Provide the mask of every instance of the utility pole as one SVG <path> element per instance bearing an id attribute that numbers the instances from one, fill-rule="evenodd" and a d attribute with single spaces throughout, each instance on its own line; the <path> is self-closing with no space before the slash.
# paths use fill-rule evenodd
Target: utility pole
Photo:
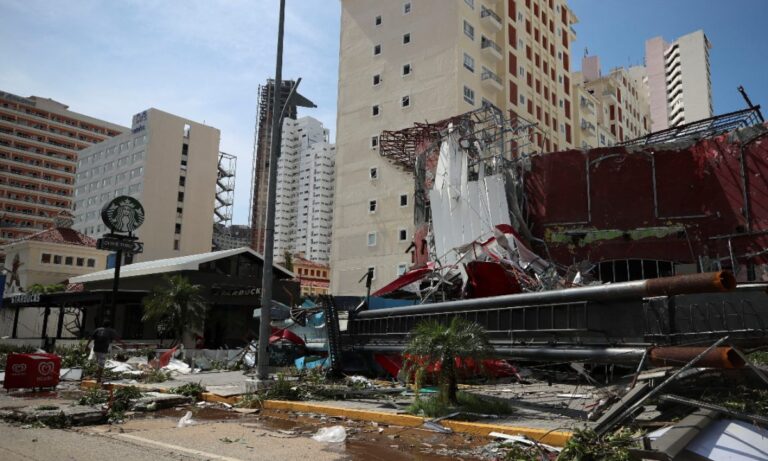
<path id="1" fill-rule="evenodd" d="M 281 99 L 282 87 L 282 62 L 285 6 L 285 0 L 280 0 L 279 20 L 275 77 L 274 81 L 271 126 L 272 131 L 271 136 L 269 171 L 268 198 L 265 239 L 263 259 L 261 307 L 257 364 L 257 377 L 261 380 L 267 380 L 269 373 L 268 343 L 271 332 L 271 317 L 270 312 L 272 300 L 272 284 L 274 237 L 275 203 L 277 168 L 281 139 L 282 103 Z"/>

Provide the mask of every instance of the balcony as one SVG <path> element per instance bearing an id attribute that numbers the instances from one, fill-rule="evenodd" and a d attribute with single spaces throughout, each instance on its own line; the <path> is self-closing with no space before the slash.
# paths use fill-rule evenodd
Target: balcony
<path id="1" fill-rule="evenodd" d="M 596 129 L 594 124 L 582 118 L 581 123 L 581 130 L 586 132 L 589 133 L 594 134 Z"/>
<path id="2" fill-rule="evenodd" d="M 595 106 L 593 102 L 586 98 L 586 97 L 582 96 L 580 99 L 580 106 L 585 110 L 593 114 L 595 113 Z"/>
<path id="3" fill-rule="evenodd" d="M 481 17 L 481 23 L 487 26 L 492 30 L 497 32 L 501 30 L 503 26 L 502 20 L 497 13 L 492 10 L 482 6 L 480 15 Z"/>
<path id="4" fill-rule="evenodd" d="M 502 60 L 503 58 L 502 51 L 498 44 L 484 36 L 481 36 L 481 47 L 483 54 L 489 55 L 498 60 Z"/>
<path id="5" fill-rule="evenodd" d="M 498 91 L 504 90 L 503 84 L 501 78 L 492 71 L 484 67 L 481 76 L 482 84 L 487 86 Z"/>

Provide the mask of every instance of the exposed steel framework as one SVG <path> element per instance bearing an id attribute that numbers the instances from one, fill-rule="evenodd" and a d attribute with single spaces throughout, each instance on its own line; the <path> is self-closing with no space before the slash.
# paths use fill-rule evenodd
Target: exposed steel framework
<path id="1" fill-rule="evenodd" d="M 711 137 L 738 129 L 759 124 L 761 120 L 760 105 L 721 115 L 656 132 L 644 136 L 619 143 L 620 146 L 631 146 L 659 144 L 687 139 L 694 140 Z"/>
<path id="2" fill-rule="evenodd" d="M 460 128 L 462 135 L 462 143 L 471 146 L 478 140 L 491 151 L 489 156 L 499 156 L 508 160 L 514 159 L 527 145 L 532 145 L 535 134 L 546 136 L 538 127 L 536 123 L 527 120 L 513 113 L 506 117 L 502 111 L 492 105 L 486 105 L 481 108 L 432 123 L 424 122 L 417 122 L 412 126 L 398 131 L 383 131 L 380 137 L 379 148 L 380 155 L 386 158 L 405 171 L 414 173 L 417 157 L 438 148 L 450 125 Z"/>

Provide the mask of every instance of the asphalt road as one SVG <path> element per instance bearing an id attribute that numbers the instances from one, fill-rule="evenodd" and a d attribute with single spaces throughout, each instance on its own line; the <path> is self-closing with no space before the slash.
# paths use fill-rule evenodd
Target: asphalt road
<path id="1" fill-rule="evenodd" d="M 321 461 L 346 459 L 343 449 L 339 450 L 327 444 L 322 444 L 307 437 L 289 437 L 279 432 L 260 428 L 240 426 L 224 423 L 211 423 L 177 429 L 172 420 L 166 418 L 162 420 L 141 421 L 118 427 L 103 426 L 63 430 L 36 428 L 23 429 L 19 426 L 0 422 L 0 461 L 63 461 L 67 460 L 90 461 L 128 460 L 143 461 L 190 460 L 235 461 L 261 459 L 304 460 Z"/>

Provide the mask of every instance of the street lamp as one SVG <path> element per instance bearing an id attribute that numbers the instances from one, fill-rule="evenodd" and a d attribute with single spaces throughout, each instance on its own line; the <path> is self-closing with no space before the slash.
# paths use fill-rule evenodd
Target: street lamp
<path id="1" fill-rule="evenodd" d="M 267 351 L 269 339 L 271 332 L 270 323 L 271 317 L 270 312 L 272 301 L 273 260 L 274 240 L 275 202 L 278 159 L 280 155 L 282 123 L 286 108 L 290 105 L 295 105 L 305 107 L 316 107 L 312 102 L 295 93 L 302 78 L 297 79 L 284 101 L 282 99 L 282 63 L 285 5 L 285 0 L 280 0 L 277 52 L 275 77 L 273 85 L 273 94 L 271 124 L 271 136 L 266 224 L 263 260 L 262 288 L 258 350 L 257 375 L 259 380 L 266 380 L 268 376 L 269 357 Z"/>

